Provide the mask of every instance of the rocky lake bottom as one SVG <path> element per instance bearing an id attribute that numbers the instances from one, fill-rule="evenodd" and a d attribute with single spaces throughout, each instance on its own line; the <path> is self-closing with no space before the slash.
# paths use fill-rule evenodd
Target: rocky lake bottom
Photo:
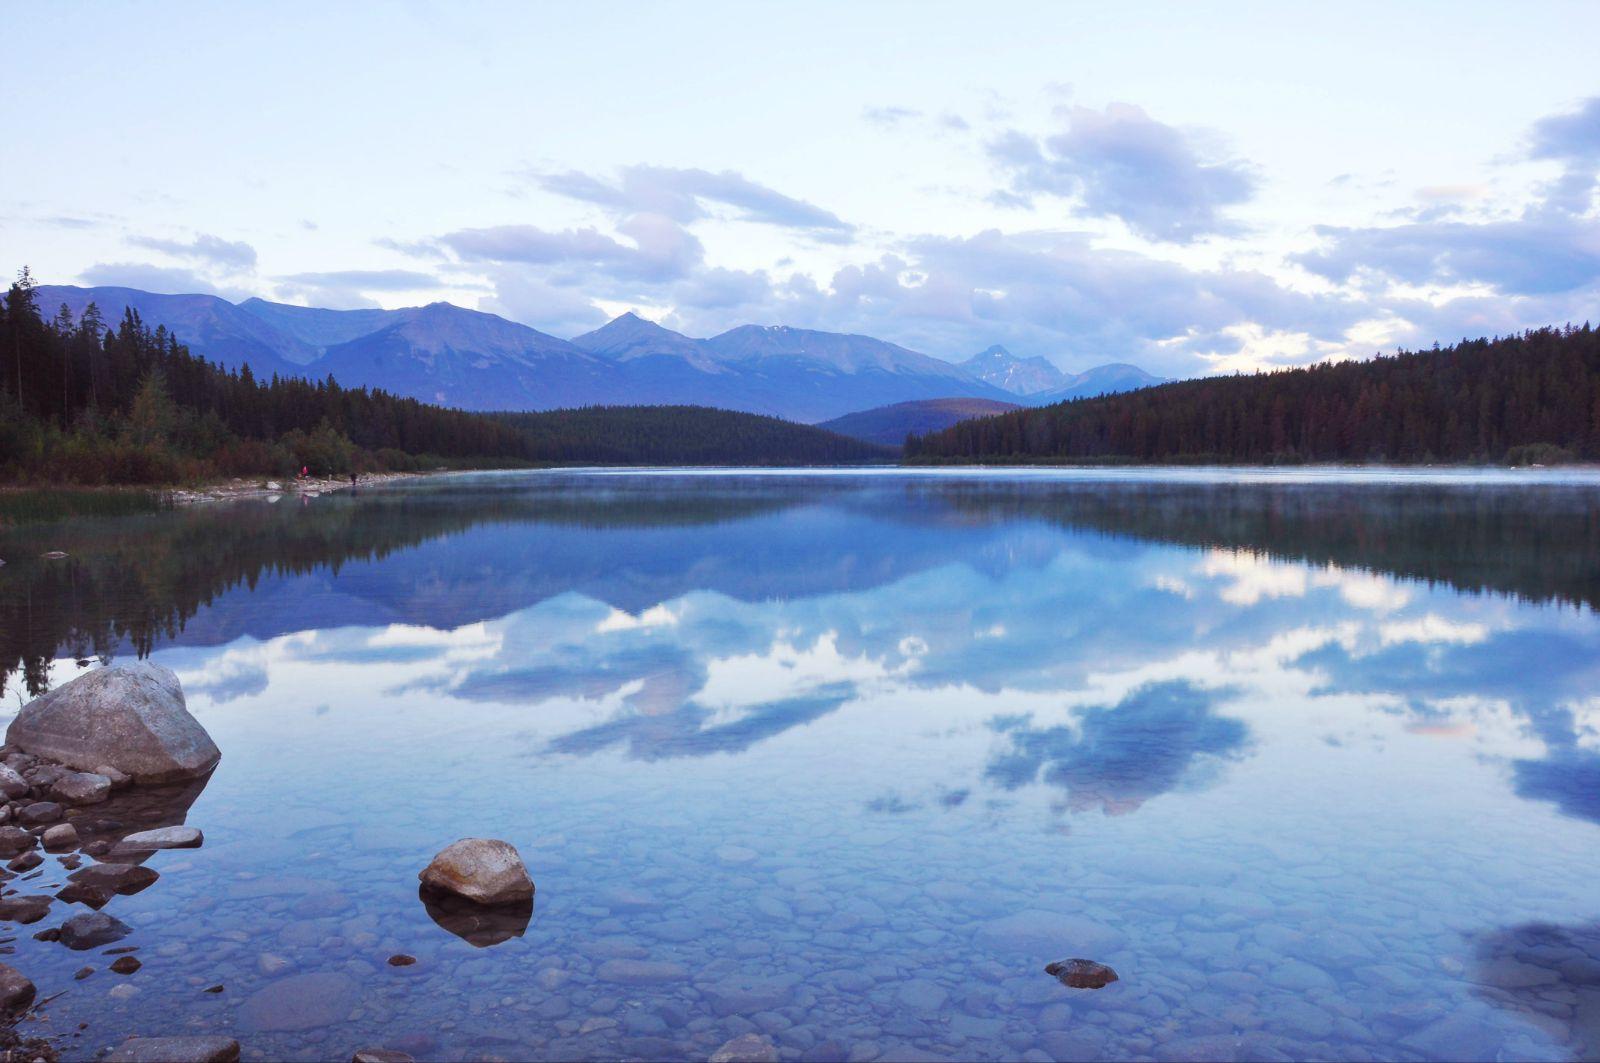
<path id="1" fill-rule="evenodd" d="M 34 936 L 88 907 L 58 899 L 39 923 L 0 926 L 0 951 L 49 1000 L 17 1028 L 86 1060 L 134 1035 L 225 1034 L 252 1060 L 341 1059 L 377 1046 L 422 1059 L 707 1059 L 735 1038 L 785 1061 L 940 1059 L 1585 1059 L 1600 1053 L 1600 699 L 1600 481 L 1132 479 L 1031 475 L 695 476 L 540 473 L 440 478 L 324 497 L 290 508 L 260 501 L 0 530 L 0 598 L 32 604 L 2 615 L 8 708 L 111 659 L 147 658 L 172 669 L 223 758 L 211 777 L 185 787 L 135 788 L 65 814 L 90 838 L 182 822 L 204 830 L 204 845 L 149 854 L 155 881 L 102 907 L 130 929 L 115 944 L 79 951 Z M 440 847 L 472 835 L 515 844 L 538 889 L 525 925 L 424 903 L 416 876 Z M 6 896 L 57 893 L 72 870 L 52 855 L 4 884 Z M 1118 978 L 1096 990 L 1065 985 L 1045 965 L 1078 958 L 1110 966 Z"/>

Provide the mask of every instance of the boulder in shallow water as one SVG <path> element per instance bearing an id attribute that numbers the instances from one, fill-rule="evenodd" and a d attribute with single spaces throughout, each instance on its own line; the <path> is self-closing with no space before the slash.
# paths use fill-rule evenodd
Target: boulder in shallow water
<path id="1" fill-rule="evenodd" d="M 218 1036 L 192 1036 L 188 1037 L 141 1037 L 130 1039 L 106 1056 L 107 1063 L 236 1063 L 240 1058 L 240 1044 L 234 1039 Z"/>
<path id="2" fill-rule="evenodd" d="M 113 768 L 139 783 L 164 783 L 199 777 L 213 770 L 221 754 L 203 727 L 188 712 L 177 677 L 166 667 L 147 662 L 110 665 L 90 672 L 38 698 L 23 708 L 6 733 L 7 744 L 27 752 L 89 773 L 102 766 Z"/>
<path id="3" fill-rule="evenodd" d="M 98 947 L 121 939 L 131 932 L 131 927 L 115 918 L 102 912 L 89 912 L 76 915 L 66 921 L 60 928 L 60 941 L 70 949 L 80 951 Z"/>
<path id="4" fill-rule="evenodd" d="M 16 969 L 6 964 L 0 964 L 0 1016 L 14 1016 L 23 1011 L 33 1003 L 36 995 L 36 989 L 33 983 Z"/>
<path id="5" fill-rule="evenodd" d="M 37 837 L 18 826 L 0 826 L 0 857 L 8 857 L 34 848 L 37 843 Z"/>
<path id="6" fill-rule="evenodd" d="M 1078 989 L 1099 989 L 1119 979 L 1117 973 L 1108 966 L 1094 961 L 1078 958 L 1074 958 L 1048 964 L 1045 969 L 1046 973 L 1056 977 L 1063 985 Z"/>
<path id="7" fill-rule="evenodd" d="M 534 894 L 534 885 L 517 850 L 506 842 L 495 839 L 468 838 L 455 842 L 439 853 L 418 876 L 425 887 L 457 895 L 483 905 L 499 905 L 530 901 Z"/>

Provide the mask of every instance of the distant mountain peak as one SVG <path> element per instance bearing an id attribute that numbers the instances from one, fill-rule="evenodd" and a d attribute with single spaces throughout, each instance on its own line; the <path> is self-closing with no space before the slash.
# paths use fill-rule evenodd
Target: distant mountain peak
<path id="1" fill-rule="evenodd" d="M 571 342 L 579 348 L 613 361 L 628 362 L 643 358 L 660 357 L 680 359 L 702 372 L 719 374 L 722 368 L 701 341 L 685 336 L 630 311 L 626 311 L 599 328 L 574 338 Z"/>
<path id="2" fill-rule="evenodd" d="M 1039 355 L 1020 359 L 1000 344 L 994 344 L 960 364 L 979 379 L 1013 394 L 1024 396 L 1056 389 L 1067 385 L 1071 378 Z"/>

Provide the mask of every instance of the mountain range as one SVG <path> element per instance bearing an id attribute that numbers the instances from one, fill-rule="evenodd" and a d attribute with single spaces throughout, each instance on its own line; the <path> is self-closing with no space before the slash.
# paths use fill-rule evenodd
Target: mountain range
<path id="1" fill-rule="evenodd" d="M 541 410 L 597 405 L 698 405 L 767 414 L 810 424 L 871 408 L 916 400 L 962 398 L 1035 405 L 1144 386 L 1160 380 L 1128 364 L 1100 366 L 1078 375 L 1063 373 L 1041 357 L 1021 359 L 996 346 L 959 365 L 871 337 L 776 326 L 744 325 L 707 339 L 694 339 L 628 313 L 570 342 L 491 314 L 439 302 L 413 308 L 337 310 L 297 306 L 253 298 L 235 304 L 214 295 L 161 295 L 123 287 L 40 286 L 38 304 L 50 314 L 63 303 L 76 317 L 92 301 L 112 325 L 131 307 L 151 327 L 163 325 L 196 353 L 234 370 L 248 363 L 256 376 L 334 377 L 345 386 L 380 387 L 397 394 L 471 410 Z"/>

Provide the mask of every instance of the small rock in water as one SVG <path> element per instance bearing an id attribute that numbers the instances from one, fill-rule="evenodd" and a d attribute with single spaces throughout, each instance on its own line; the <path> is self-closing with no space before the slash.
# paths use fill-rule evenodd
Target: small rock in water
<path id="1" fill-rule="evenodd" d="M 414 965 L 417 961 L 415 957 L 407 954 L 396 954 L 390 956 L 387 961 L 390 966 L 399 967 L 404 967 Z"/>
<path id="2" fill-rule="evenodd" d="M 209 994 L 219 994 L 225 991 L 225 987 L 221 983 L 204 988 L 203 992 Z"/>
<path id="3" fill-rule="evenodd" d="M 518 851 L 506 842 L 495 839 L 468 838 L 455 842 L 441 851 L 418 876 L 426 887 L 462 896 L 479 904 L 496 905 L 528 901 L 534 894 L 534 886 Z"/>
<path id="4" fill-rule="evenodd" d="M 7 869 L 19 873 L 28 871 L 43 863 L 43 858 L 37 851 L 31 850 L 16 857 L 7 863 Z"/>
<path id="5" fill-rule="evenodd" d="M 36 989 L 33 983 L 16 969 L 6 964 L 0 964 L 0 1014 L 14 1016 L 23 1011 L 33 1002 L 36 995 Z"/>
<path id="6" fill-rule="evenodd" d="M 1112 968 L 1094 961 L 1078 958 L 1048 964 L 1044 970 L 1069 988 L 1086 989 L 1098 989 L 1118 980 L 1118 975 Z"/>
<path id="7" fill-rule="evenodd" d="M 381 1048 L 364 1048 L 356 1051 L 352 1057 L 352 1063 L 416 1063 L 411 1055 L 397 1050 Z"/>
<path id="8" fill-rule="evenodd" d="M 203 844 L 203 834 L 199 829 L 189 826 L 170 826 L 126 835 L 115 847 L 114 851 L 120 853 L 138 852 L 182 848 L 197 848 Z"/>
<path id="9" fill-rule="evenodd" d="M 25 896 L 11 896 L 0 899 L 0 919 L 26 925 L 39 921 L 48 914 L 52 898 L 39 895 L 27 895 Z"/>
<path id="10" fill-rule="evenodd" d="M 189 1037 L 147 1037 L 130 1039 L 106 1057 L 106 1063 L 236 1063 L 240 1058 L 240 1045 L 236 1040 L 218 1036 L 193 1036 Z"/>
<path id="11" fill-rule="evenodd" d="M 159 874 L 153 870 L 144 866 L 118 863 L 97 863 L 73 872 L 68 878 L 72 882 L 106 889 L 120 895 L 133 895 L 145 889 L 159 879 Z"/>
<path id="12" fill-rule="evenodd" d="M 51 550 L 40 555 L 42 559 L 51 560 L 57 560 L 66 558 L 68 556 L 65 552 L 57 550 Z"/>
<path id="13" fill-rule="evenodd" d="M 0 826 L 0 856 L 11 856 L 34 848 L 37 843 L 36 837 L 27 831 L 15 826 Z"/>
<path id="14" fill-rule="evenodd" d="M 766 1037 L 752 1033 L 745 1033 L 726 1042 L 709 1057 L 709 1063 L 777 1063 L 779 1058 L 777 1050 L 772 1041 Z"/>
<path id="15" fill-rule="evenodd" d="M 26 827 L 34 827 L 57 822 L 63 818 L 64 809 L 58 802 L 42 801 L 23 806 L 16 814 L 18 823 Z"/>
<path id="16" fill-rule="evenodd" d="M 46 850 L 57 852 L 72 849 L 79 844 L 80 838 L 75 826 L 70 823 L 59 823 L 50 827 L 43 832 L 41 839 Z"/>
<path id="17" fill-rule="evenodd" d="M 88 978 L 95 972 L 95 968 L 91 966 L 86 966 L 79 969 L 73 976 L 75 980 L 83 980 Z"/>
<path id="18" fill-rule="evenodd" d="M 111 916 L 100 912 L 89 912 L 76 915 L 66 921 L 60 929 L 62 943 L 76 952 L 109 944 L 122 938 L 132 931 L 130 926 Z"/>
<path id="19" fill-rule="evenodd" d="M 110 969 L 119 974 L 132 974 L 141 968 L 142 964 L 134 955 L 122 955 L 110 965 Z"/>
<path id="20" fill-rule="evenodd" d="M 109 765 L 99 765 L 94 768 L 93 773 L 107 778 L 113 790 L 119 790 L 131 785 L 132 780 L 129 776 Z"/>

